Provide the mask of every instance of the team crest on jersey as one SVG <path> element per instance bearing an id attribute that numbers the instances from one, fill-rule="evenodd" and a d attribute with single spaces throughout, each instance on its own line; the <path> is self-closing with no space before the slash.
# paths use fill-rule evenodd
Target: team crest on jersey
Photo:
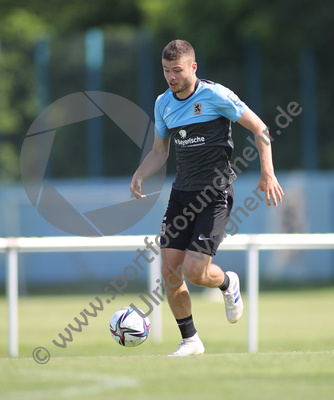
<path id="1" fill-rule="evenodd" d="M 180 135 L 182 139 L 185 139 L 187 135 L 187 134 L 186 130 L 183 130 L 183 129 L 179 131 L 179 135 Z"/>
<path id="2" fill-rule="evenodd" d="M 194 106 L 194 115 L 198 115 L 202 114 L 203 110 L 202 112 L 202 103 L 194 103 L 193 108 Z"/>

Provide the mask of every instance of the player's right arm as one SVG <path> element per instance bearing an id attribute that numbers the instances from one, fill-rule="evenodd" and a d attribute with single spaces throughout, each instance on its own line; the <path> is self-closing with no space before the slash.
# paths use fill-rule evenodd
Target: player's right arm
<path id="1" fill-rule="evenodd" d="M 155 137 L 152 149 L 146 157 L 135 173 L 133 177 L 131 182 L 130 189 L 131 193 L 137 198 L 145 198 L 146 196 L 142 194 L 143 181 L 148 178 L 160 169 L 166 161 L 168 157 L 169 153 L 170 142 L 170 138 L 163 138 Z"/>

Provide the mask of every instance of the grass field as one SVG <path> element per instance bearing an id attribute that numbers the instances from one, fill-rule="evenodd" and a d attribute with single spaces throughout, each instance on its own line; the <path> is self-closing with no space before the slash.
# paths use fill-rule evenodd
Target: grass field
<path id="1" fill-rule="evenodd" d="M 195 323 L 206 348 L 205 356 L 181 358 L 165 357 L 175 350 L 180 337 L 165 300 L 161 306 L 163 310 L 163 342 L 155 345 L 150 338 L 138 348 L 123 348 L 115 343 L 110 336 L 108 324 L 111 316 L 117 309 L 133 302 L 140 307 L 142 303 L 137 294 L 117 299 L 110 304 L 104 302 L 104 311 L 98 311 L 97 318 L 89 317 L 89 326 L 83 326 L 82 332 L 73 332 L 73 341 L 68 343 L 66 348 L 59 348 L 53 344 L 52 339 L 62 343 L 58 336 L 59 332 L 66 336 L 64 329 L 71 322 L 75 327 L 74 316 L 80 319 L 80 312 L 85 308 L 89 310 L 89 302 L 94 302 L 94 296 L 54 296 L 21 298 L 19 308 L 19 330 L 20 358 L 11 359 L 7 358 L 7 313 L 5 297 L 0 299 L 0 358 L 0 394 L 0 399 L 8 400 L 21 399 L 117 399 L 199 399 L 276 400 L 283 398 L 287 400 L 312 399 L 332 400 L 334 396 L 334 288 L 307 291 L 260 293 L 259 354 L 247 354 L 247 308 L 241 321 L 232 326 L 225 320 L 223 303 L 211 302 L 200 295 L 193 296 L 193 312 Z M 47 364 L 37 364 L 32 357 L 33 350 L 40 346 L 47 348 L 52 358 Z"/>

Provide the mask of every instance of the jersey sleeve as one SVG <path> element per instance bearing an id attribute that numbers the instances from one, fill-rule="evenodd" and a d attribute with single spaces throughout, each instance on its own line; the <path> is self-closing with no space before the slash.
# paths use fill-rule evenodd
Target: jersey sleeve
<path id="1" fill-rule="evenodd" d="M 162 117 L 161 112 L 161 102 L 159 101 L 160 97 L 159 96 L 155 103 L 154 113 L 155 119 L 155 137 L 160 138 L 169 138 L 171 137 L 171 133 Z"/>
<path id="2" fill-rule="evenodd" d="M 239 99 L 239 98 L 234 92 L 220 84 L 215 84 L 213 91 L 213 100 L 218 110 L 219 114 L 227 118 L 233 122 L 236 122 L 243 113 L 248 107 L 244 102 Z"/>

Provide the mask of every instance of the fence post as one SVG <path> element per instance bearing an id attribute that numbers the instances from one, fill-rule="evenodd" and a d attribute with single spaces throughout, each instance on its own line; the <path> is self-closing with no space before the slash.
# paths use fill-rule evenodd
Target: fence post
<path id="1" fill-rule="evenodd" d="M 18 253 L 16 248 L 10 248 L 7 253 L 7 291 L 8 313 L 8 332 L 9 354 L 10 357 L 18 357 L 19 352 L 18 349 Z"/>
<path id="2" fill-rule="evenodd" d="M 302 167 L 306 170 L 313 170 L 318 168 L 318 155 L 317 114 L 316 72 L 316 64 L 314 52 L 312 49 L 306 46 L 302 49 L 301 54 L 301 98 L 303 107 L 303 111 L 301 116 L 302 130 L 302 155 L 303 163 Z"/>
<path id="3" fill-rule="evenodd" d="M 1 44 L 1 38 L 0 41 L 0 88 L 2 87 L 1 82 L 1 74 L 2 70 L 1 65 L 2 67 L 1 58 L 1 53 L 2 49 Z M 0 118 L 1 116 L 1 102 L 0 104 Z M 1 135 L 1 124 L 0 126 L 0 137 Z M 0 100 L 1 98 L 3 96 L 0 96 Z M 1 95 L 1 91 L 0 93 Z"/>
<path id="4" fill-rule="evenodd" d="M 248 304 L 248 352 L 253 353 L 258 351 L 258 307 L 259 285 L 259 251 L 256 245 L 250 245 L 247 254 L 247 282 Z"/>
<path id="5" fill-rule="evenodd" d="M 99 28 L 92 28 L 87 31 L 85 35 L 85 52 L 86 74 L 86 83 L 87 91 L 102 91 L 102 70 L 104 59 L 104 36 L 102 30 Z M 88 175 L 91 177 L 101 177 L 103 174 L 103 122 L 102 117 L 87 119 L 87 143 L 88 165 Z"/>
<path id="6" fill-rule="evenodd" d="M 261 76 L 262 78 L 261 69 L 261 49 L 259 40 L 255 39 L 249 39 L 245 44 L 245 65 L 244 69 L 245 83 L 245 102 L 256 114 L 261 115 Z M 258 171 L 260 166 L 259 159 L 255 159 L 249 166 L 249 170 L 254 171 Z"/>

